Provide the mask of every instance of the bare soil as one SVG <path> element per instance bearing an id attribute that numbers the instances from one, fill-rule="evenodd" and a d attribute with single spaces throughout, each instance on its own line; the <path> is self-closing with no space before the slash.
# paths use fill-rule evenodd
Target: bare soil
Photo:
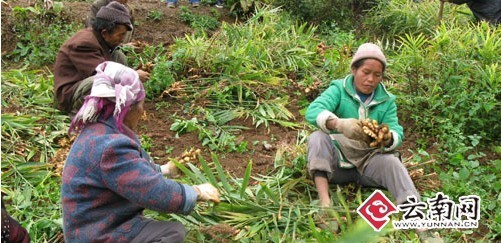
<path id="1" fill-rule="evenodd" d="M 237 134 L 238 142 L 247 141 L 248 152 L 240 153 L 236 152 L 226 153 L 217 153 L 220 162 L 225 169 L 232 175 L 236 177 L 240 177 L 244 174 L 247 164 L 251 159 L 253 163 L 252 174 L 261 174 L 266 175 L 274 169 L 274 162 L 276 150 L 278 146 L 288 146 L 283 143 L 294 144 L 296 140 L 297 131 L 285 128 L 275 125 L 270 125 L 269 129 L 264 126 L 256 128 L 252 123 L 251 118 L 233 120 L 230 124 L 236 124 L 250 128 Z M 210 151 L 207 147 L 203 147 L 197 133 L 184 133 L 176 137 L 176 132 L 170 131 L 170 127 L 174 121 L 169 117 L 175 113 L 180 114 L 184 108 L 183 103 L 175 100 L 169 100 L 169 108 L 158 110 L 155 109 L 155 101 L 147 102 L 145 106 L 146 112 L 138 133 L 144 135 L 152 139 L 153 143 L 149 154 L 156 159 L 157 163 L 163 164 L 167 162 L 169 158 L 174 158 L 178 159 L 182 158 L 183 153 L 195 149 L 201 149 L 201 154 L 205 160 L 212 161 Z M 263 146 L 263 142 L 272 145 L 271 148 Z M 173 149 L 168 153 L 166 152 L 169 148 Z M 193 117 L 186 116 L 186 120 Z"/>
<path id="2" fill-rule="evenodd" d="M 232 23 L 236 20 L 231 16 L 227 8 L 219 9 L 213 6 L 201 5 L 197 8 L 193 8 L 189 5 L 187 0 L 182 0 L 178 1 L 178 7 L 173 9 L 167 8 L 165 0 L 129 0 L 128 5 L 132 9 L 135 22 L 134 40 L 143 41 L 152 45 L 164 44 L 166 46 L 172 44 L 176 38 L 182 38 L 193 31 L 190 27 L 179 19 L 179 8 L 183 6 L 187 7 L 195 14 L 212 16 L 212 10 L 220 14 L 220 21 Z M 36 4 L 40 4 L 41 0 L 15 0 L 11 1 L 2 1 L 1 5 L 2 9 L 1 14 L 2 18 L 2 44 L 1 42 L 2 56 L 13 51 L 17 43 L 15 35 L 12 34 L 13 22 L 12 10 L 15 6 L 26 7 L 33 6 Z M 84 24 L 90 11 L 90 7 L 93 1 L 87 0 L 88 1 L 64 2 L 64 6 L 65 12 L 69 13 L 71 21 Z M 153 20 L 147 16 L 153 11 L 157 11 L 162 14 L 160 20 Z"/>

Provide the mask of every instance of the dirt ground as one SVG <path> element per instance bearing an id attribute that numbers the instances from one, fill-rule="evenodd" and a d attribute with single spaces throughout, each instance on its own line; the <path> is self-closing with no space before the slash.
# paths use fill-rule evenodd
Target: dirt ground
<path id="1" fill-rule="evenodd" d="M 232 175 L 238 177 L 242 176 L 249 161 L 253 160 L 252 175 L 267 174 L 274 170 L 274 161 L 277 150 L 294 147 L 298 134 L 297 130 L 284 128 L 271 123 L 269 128 L 262 126 L 255 128 L 250 119 L 232 121 L 232 123 L 249 127 L 238 134 L 239 141 L 247 141 L 249 153 L 229 153 L 219 154 L 219 159 L 224 168 Z M 192 149 L 202 149 L 201 155 L 207 160 L 211 161 L 210 152 L 207 148 L 202 146 L 197 134 L 191 133 L 183 134 L 176 138 L 176 133 L 169 130 L 173 121 L 169 116 L 183 109 L 184 102 L 177 100 L 164 100 L 169 103 L 169 107 L 165 109 L 156 109 L 156 103 L 161 100 L 147 101 L 145 117 L 140 125 L 139 136 L 144 135 L 151 138 L 151 144 L 150 153 L 157 163 L 164 164 L 171 158 L 182 158 L 183 153 Z M 167 9 L 165 1 L 143 0 L 129 0 L 129 5 L 134 12 L 135 22 L 135 29 L 134 40 L 144 42 L 151 45 L 157 45 L 161 43 L 166 46 L 171 45 L 176 38 L 182 38 L 186 34 L 191 33 L 192 29 L 181 21 L 178 16 L 179 7 L 175 9 Z M 2 2 L 2 56 L 11 52 L 16 47 L 16 40 L 12 33 L 12 19 L 10 15 L 14 6 L 20 6 L 24 7 L 33 5 L 34 1 L 25 0 L 17 1 Z M 84 2 L 64 2 L 64 6 L 71 14 L 72 21 L 77 21 L 82 23 L 86 20 L 92 1 Z M 198 8 L 191 8 L 186 0 L 179 0 L 179 6 L 188 6 L 193 13 L 211 15 L 211 11 L 216 11 L 220 13 L 222 21 L 232 23 L 236 20 L 231 17 L 227 8 L 218 9 L 213 6 L 202 5 Z M 289 95 L 293 100 L 289 108 L 294 115 L 298 123 L 304 122 L 304 117 L 297 111 L 302 108 L 294 105 L 295 96 L 292 91 Z M 414 147 L 415 138 L 411 137 L 405 141 L 401 150 L 405 159 L 410 156 L 408 149 Z M 162 14 L 161 20 L 157 21 L 147 18 L 151 10 L 159 10 Z M 59 164 L 63 163 L 68 146 L 60 150 L 55 160 Z M 263 146 L 264 142 L 270 144 L 272 148 Z M 188 120 L 193 117 L 184 117 Z"/>
<path id="2" fill-rule="evenodd" d="M 203 5 L 197 8 L 193 8 L 188 4 L 188 0 L 179 0 L 177 8 L 172 9 L 166 8 L 166 0 L 129 0 L 128 3 L 133 12 L 135 25 L 134 40 L 143 41 L 152 45 L 157 45 L 161 43 L 167 46 L 173 43 L 175 38 L 182 38 L 187 34 L 192 32 L 191 28 L 180 20 L 178 15 L 179 7 L 184 6 L 188 7 L 194 14 L 207 15 L 212 15 L 211 12 L 216 10 L 220 15 L 220 21 L 232 23 L 236 20 L 231 16 L 228 8 L 218 9 L 213 6 Z M 16 6 L 24 7 L 33 6 L 35 3 L 40 4 L 41 0 L 15 0 L 13 1 L 2 1 L 1 7 L 2 25 L 2 44 L 1 42 L 2 55 L 9 53 L 16 47 L 16 37 L 12 35 L 12 16 L 11 18 L 12 9 Z M 93 0 L 86 1 L 64 2 L 64 10 L 70 14 L 71 21 L 85 23 Z M 159 11 L 162 15 L 160 20 L 154 20 L 147 17 L 152 10 Z"/>
<path id="3" fill-rule="evenodd" d="M 296 141 L 297 131 L 273 125 L 269 126 L 269 130 L 263 126 L 255 129 L 250 118 L 245 120 L 241 119 L 235 120 L 230 123 L 250 128 L 237 134 L 238 141 L 248 141 L 248 152 L 242 153 L 218 153 L 219 160 L 224 168 L 232 175 L 238 177 L 243 176 L 247 165 L 250 160 L 253 160 L 252 174 L 266 174 L 272 171 L 274 167 L 275 152 L 279 146 L 292 146 Z M 175 132 L 168 130 L 173 122 L 168 116 L 183 109 L 183 105 L 175 101 L 170 101 L 170 105 L 167 109 L 155 111 L 155 102 L 150 102 L 146 103 L 146 113 L 141 125 L 139 133 L 152 139 L 151 156 L 155 157 L 158 163 L 163 163 L 167 161 L 169 157 L 174 158 L 181 158 L 183 153 L 192 149 L 201 149 L 201 154 L 205 160 L 211 161 L 210 151 L 200 143 L 197 133 L 188 133 L 182 134 L 177 137 Z M 263 141 L 273 146 L 271 148 L 263 146 Z M 166 153 L 167 148 L 172 148 L 171 153 Z M 186 119 L 191 119 L 191 117 L 186 117 Z"/>

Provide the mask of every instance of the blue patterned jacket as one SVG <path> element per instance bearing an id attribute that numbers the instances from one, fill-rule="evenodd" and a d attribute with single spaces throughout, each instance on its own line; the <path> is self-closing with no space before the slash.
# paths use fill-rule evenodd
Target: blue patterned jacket
<path id="1" fill-rule="evenodd" d="M 85 127 L 74 142 L 69 152 L 63 172 L 62 183 L 63 229 L 65 242 L 129 242 L 139 233 L 146 223 L 143 213 L 145 208 L 161 212 L 189 214 L 196 204 L 197 195 L 192 187 L 164 178 L 160 171 L 160 166 L 153 163 L 149 156 L 140 146 L 140 142 L 131 130 L 124 126 L 125 133 L 120 132 L 117 128 L 113 119 L 108 119 Z"/>

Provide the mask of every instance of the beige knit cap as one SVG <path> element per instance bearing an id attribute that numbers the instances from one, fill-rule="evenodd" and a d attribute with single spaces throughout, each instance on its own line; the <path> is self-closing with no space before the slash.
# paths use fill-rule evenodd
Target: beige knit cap
<path id="1" fill-rule="evenodd" d="M 112 1 L 112 2 L 105 6 L 100 8 L 96 15 L 96 18 L 98 18 L 112 22 L 125 25 L 129 31 L 132 30 L 131 18 L 129 14 L 129 11 L 126 6 L 118 2 L 114 1 Z"/>
<path id="2" fill-rule="evenodd" d="M 386 59 L 380 47 L 372 43 L 365 43 L 361 45 L 360 45 L 353 58 L 351 62 L 351 66 L 356 62 L 363 59 L 370 58 L 376 59 L 383 63 L 383 67 L 386 67 Z"/>

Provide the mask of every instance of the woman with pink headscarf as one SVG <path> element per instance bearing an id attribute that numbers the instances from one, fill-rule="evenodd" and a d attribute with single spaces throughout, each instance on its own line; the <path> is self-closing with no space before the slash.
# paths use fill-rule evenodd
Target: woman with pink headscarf
<path id="1" fill-rule="evenodd" d="M 185 228 L 180 222 L 157 221 L 143 217 L 143 210 L 146 208 L 160 212 L 188 214 L 193 210 L 197 201 L 210 201 L 219 202 L 219 191 L 209 184 L 191 186 L 179 183 L 169 179 L 165 179 L 162 175 L 171 175 L 177 168 L 171 163 L 161 166 L 154 163 L 143 149 L 134 131 L 143 112 L 145 91 L 136 71 L 121 64 L 112 62 L 104 62 L 96 68 L 97 73 L 90 94 L 86 97 L 83 105 L 73 119 L 70 128 L 70 133 L 75 132 L 79 133 L 71 148 L 64 167 L 62 181 L 63 227 L 65 242 L 184 242 Z"/>

